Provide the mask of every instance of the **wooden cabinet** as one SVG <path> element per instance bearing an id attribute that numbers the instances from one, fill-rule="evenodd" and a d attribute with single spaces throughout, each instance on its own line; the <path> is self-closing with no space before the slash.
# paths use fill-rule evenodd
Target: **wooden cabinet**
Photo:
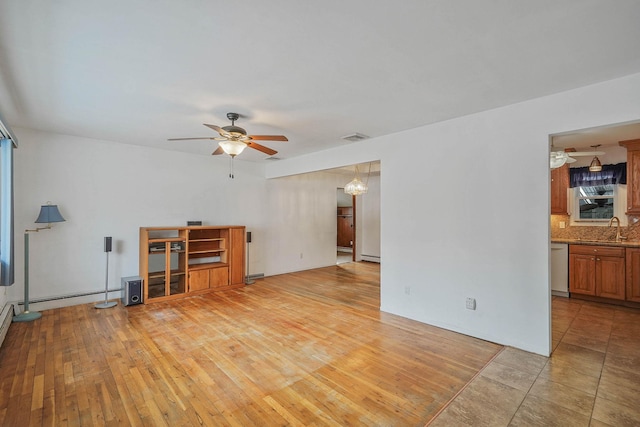
<path id="1" fill-rule="evenodd" d="M 595 296 L 595 267 L 596 263 L 594 255 L 585 255 L 577 253 L 574 253 L 569 255 L 569 284 L 570 292 Z"/>
<path id="2" fill-rule="evenodd" d="M 627 208 L 626 215 L 640 215 L 640 139 L 636 139 L 634 140 L 620 141 L 619 144 L 627 149 Z"/>
<path id="3" fill-rule="evenodd" d="M 626 301 L 640 302 L 640 248 L 626 248 Z"/>
<path id="4" fill-rule="evenodd" d="M 140 275 L 143 279 L 143 298 L 145 303 L 182 297 L 186 295 L 214 290 L 227 289 L 244 286 L 245 276 L 245 227 L 241 226 L 211 227 L 207 226 L 195 226 L 191 227 L 140 227 Z"/>
<path id="5" fill-rule="evenodd" d="M 227 268 L 218 267 L 216 268 L 204 268 L 198 269 L 190 268 L 189 273 L 189 290 L 192 292 L 212 289 L 217 288 L 229 287 L 229 272 Z"/>
<path id="6" fill-rule="evenodd" d="M 621 300 L 625 300 L 625 285 L 626 281 L 625 260 L 625 248 L 621 247 L 581 245 L 570 245 L 569 254 L 569 285 L 571 293 Z"/>
<path id="7" fill-rule="evenodd" d="M 568 212 L 567 195 L 567 191 L 569 187 L 569 166 L 566 164 L 561 167 L 551 170 L 551 200 L 550 202 L 551 214 L 559 214 L 566 215 Z"/>
<path id="8" fill-rule="evenodd" d="M 337 207 L 337 246 L 342 247 L 353 247 L 353 238 L 354 234 L 353 227 L 353 207 Z"/>

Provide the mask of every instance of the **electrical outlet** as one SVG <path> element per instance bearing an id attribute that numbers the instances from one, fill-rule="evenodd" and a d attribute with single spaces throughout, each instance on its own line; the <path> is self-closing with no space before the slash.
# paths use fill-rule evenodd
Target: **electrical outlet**
<path id="1" fill-rule="evenodd" d="M 303 254 L 301 251 L 300 255 L 300 259 L 303 259 Z"/>
<path id="2" fill-rule="evenodd" d="M 406 295 L 410 295 L 411 293 L 411 287 L 409 286 L 405 286 L 404 291 Z"/>
<path id="3" fill-rule="evenodd" d="M 559 228 L 561 229 L 565 229 L 566 227 L 566 222 L 564 221 L 560 221 L 559 224 Z"/>
<path id="4" fill-rule="evenodd" d="M 466 308 L 470 310 L 475 310 L 476 308 L 476 302 L 475 298 L 471 298 L 469 297 L 467 298 L 466 299 Z"/>

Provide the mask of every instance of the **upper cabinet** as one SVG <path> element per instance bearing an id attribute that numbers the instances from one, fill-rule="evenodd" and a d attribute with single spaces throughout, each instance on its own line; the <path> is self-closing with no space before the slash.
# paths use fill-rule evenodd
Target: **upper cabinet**
<path id="1" fill-rule="evenodd" d="M 560 214 L 564 215 L 568 214 L 567 197 L 567 190 L 569 187 L 569 166 L 566 164 L 561 167 L 551 170 L 551 214 Z"/>
<path id="2" fill-rule="evenodd" d="M 627 149 L 627 208 L 626 215 L 640 215 L 640 139 L 635 139 L 633 140 L 620 141 L 619 144 Z"/>

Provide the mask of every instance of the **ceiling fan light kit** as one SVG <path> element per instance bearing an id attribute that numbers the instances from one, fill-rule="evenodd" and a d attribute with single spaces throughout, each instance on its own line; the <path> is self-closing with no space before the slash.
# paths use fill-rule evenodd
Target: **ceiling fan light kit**
<path id="1" fill-rule="evenodd" d="M 589 171 L 592 172 L 598 172 L 602 171 L 602 165 L 596 154 L 591 162 L 589 167 Z M 596 149 L 601 145 L 597 144 L 599 145 L 593 145 L 592 148 Z"/>
<path id="2" fill-rule="evenodd" d="M 247 144 L 241 141 L 231 140 L 225 140 L 218 143 L 220 147 L 224 150 L 224 152 L 232 157 L 242 153 L 247 146 Z"/>

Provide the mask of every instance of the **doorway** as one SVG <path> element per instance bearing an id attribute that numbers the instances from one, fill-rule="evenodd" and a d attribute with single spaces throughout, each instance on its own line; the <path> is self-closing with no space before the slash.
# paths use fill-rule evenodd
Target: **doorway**
<path id="1" fill-rule="evenodd" d="M 337 206 L 336 211 L 337 215 L 336 220 L 337 227 L 336 232 L 337 237 L 336 244 L 337 259 L 336 263 L 339 264 L 355 261 L 355 246 L 356 238 L 355 215 L 355 197 L 345 193 L 343 188 L 337 188 L 336 193 Z"/>

